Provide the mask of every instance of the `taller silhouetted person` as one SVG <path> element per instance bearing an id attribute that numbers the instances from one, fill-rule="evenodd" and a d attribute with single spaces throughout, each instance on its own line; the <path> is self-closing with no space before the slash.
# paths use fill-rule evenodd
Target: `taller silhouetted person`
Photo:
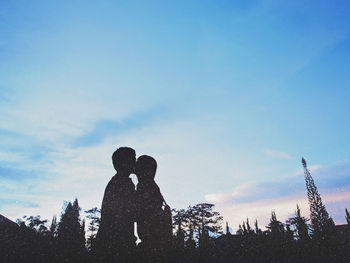
<path id="1" fill-rule="evenodd" d="M 117 172 L 109 182 L 105 190 L 101 211 L 101 221 L 98 233 L 96 239 L 96 245 L 95 250 L 97 256 L 101 262 L 112 262 L 116 261 L 121 262 L 129 262 L 135 246 L 136 237 L 134 235 L 135 207 L 135 187 L 131 179 L 129 178 L 130 174 L 134 172 L 135 168 L 136 155 L 134 150 L 132 148 L 124 147 L 119 148 L 113 153 L 112 158 L 114 167 Z"/>

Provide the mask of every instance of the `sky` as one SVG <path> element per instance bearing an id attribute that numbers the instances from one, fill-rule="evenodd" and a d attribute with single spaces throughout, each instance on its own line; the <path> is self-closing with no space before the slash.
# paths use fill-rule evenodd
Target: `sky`
<path id="1" fill-rule="evenodd" d="M 82 208 L 100 207 L 106 185 L 115 173 L 110 156 L 120 146 L 134 147 L 138 156 L 145 154 L 153 156 L 159 162 L 156 180 L 164 197 L 172 208 L 182 208 L 202 202 L 212 202 L 234 231 L 244 219 L 257 220 L 263 228 L 267 225 L 272 211 L 276 211 L 277 218 L 282 221 L 293 215 L 298 203 L 304 216 L 309 214 L 301 158 L 305 158 L 328 211 L 338 225 L 345 223 L 345 207 L 350 208 L 350 117 L 350 5 L 348 1 L 273 1 L 269 0 L 213 1 L 17 1 L 1 0 L 0 8 L 0 214 L 14 220 L 25 215 L 39 215 L 47 219 L 60 215 L 64 201 L 72 201 L 77 197 Z"/>

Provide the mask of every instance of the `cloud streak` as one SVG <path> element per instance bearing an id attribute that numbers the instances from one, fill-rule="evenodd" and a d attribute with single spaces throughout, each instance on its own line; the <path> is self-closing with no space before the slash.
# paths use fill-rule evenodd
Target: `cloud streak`
<path id="1" fill-rule="evenodd" d="M 269 149 L 265 149 L 264 152 L 267 155 L 271 157 L 281 159 L 285 159 L 289 160 L 293 159 L 290 155 L 284 152 L 277 151 Z"/>

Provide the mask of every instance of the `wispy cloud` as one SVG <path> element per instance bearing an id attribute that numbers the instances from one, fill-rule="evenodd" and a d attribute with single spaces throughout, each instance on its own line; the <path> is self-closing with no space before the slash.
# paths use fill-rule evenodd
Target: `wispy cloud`
<path id="1" fill-rule="evenodd" d="M 293 159 L 290 155 L 284 152 L 272 150 L 270 149 L 266 149 L 265 148 L 264 153 L 267 155 L 274 158 L 282 159 L 286 159 L 290 160 Z"/>

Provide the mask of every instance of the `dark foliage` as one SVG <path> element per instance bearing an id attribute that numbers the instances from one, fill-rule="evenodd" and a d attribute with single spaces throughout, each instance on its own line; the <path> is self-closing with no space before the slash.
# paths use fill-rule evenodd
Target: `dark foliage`
<path id="1" fill-rule="evenodd" d="M 60 253 L 58 255 L 61 261 L 68 262 L 76 262 L 80 260 L 84 257 L 85 253 L 85 232 L 84 228 L 86 224 L 80 220 L 80 209 L 77 198 L 73 203 L 69 202 L 66 207 L 64 212 L 62 213 L 60 221 L 58 225 L 57 232 L 57 246 Z"/>
<path id="2" fill-rule="evenodd" d="M 89 235 L 87 239 L 86 243 L 88 250 L 91 250 L 92 246 L 93 247 L 95 239 L 96 239 L 97 232 L 100 224 L 101 210 L 96 207 L 84 211 L 88 215 L 86 216 L 90 221 L 90 222 L 88 226 Z"/>

